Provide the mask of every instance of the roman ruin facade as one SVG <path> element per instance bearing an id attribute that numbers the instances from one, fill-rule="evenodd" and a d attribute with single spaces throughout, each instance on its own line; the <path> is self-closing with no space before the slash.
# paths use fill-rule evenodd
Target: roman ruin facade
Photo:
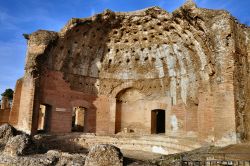
<path id="1" fill-rule="evenodd" d="M 40 129 L 50 133 L 64 133 L 72 131 L 72 124 L 80 125 L 82 132 L 109 134 L 123 133 L 146 134 L 157 134 L 162 133 L 173 136 L 184 135 L 191 135 L 205 142 L 227 144 L 250 140 L 250 81 L 249 70 L 250 48 L 250 28 L 239 23 L 228 12 L 221 10 L 211 10 L 199 8 L 192 2 L 189 1 L 171 14 L 158 7 L 148 8 L 140 11 L 121 13 L 108 10 L 88 18 L 79 19 L 75 18 L 70 20 L 64 28 L 59 32 L 40 30 L 25 36 L 28 45 L 24 77 L 17 81 L 10 119 L 10 123 L 19 129 L 33 135 Z M 80 117 L 80 121 L 76 117 Z"/>

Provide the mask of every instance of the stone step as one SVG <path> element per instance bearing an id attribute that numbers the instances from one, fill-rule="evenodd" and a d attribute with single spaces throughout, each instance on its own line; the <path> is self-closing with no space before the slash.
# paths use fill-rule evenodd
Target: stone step
<path id="1" fill-rule="evenodd" d="M 148 137 L 130 138 L 118 138 L 106 136 L 94 136 L 90 137 L 80 137 L 84 140 L 79 142 L 81 144 L 88 144 L 89 146 L 95 144 L 100 144 L 105 143 L 112 144 L 119 147 L 119 148 L 124 149 L 130 150 L 132 149 L 158 153 L 165 154 L 177 153 L 185 151 L 188 151 L 201 147 L 201 144 L 197 142 L 189 140 L 174 138 L 163 137 L 161 138 Z"/>

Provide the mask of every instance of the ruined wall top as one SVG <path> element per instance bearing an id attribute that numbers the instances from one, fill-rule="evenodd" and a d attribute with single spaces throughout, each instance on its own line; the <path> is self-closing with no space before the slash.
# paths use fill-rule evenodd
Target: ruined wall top
<path id="1" fill-rule="evenodd" d="M 72 89 L 80 91 L 88 91 L 92 85 L 97 93 L 106 94 L 112 93 L 118 85 L 126 83 L 124 86 L 130 85 L 143 90 L 141 80 L 150 80 L 154 85 L 148 85 L 145 91 L 157 91 L 157 87 L 165 89 L 181 87 L 181 94 L 185 101 L 187 96 L 197 99 L 198 87 L 209 84 L 220 84 L 230 79 L 224 74 L 234 71 L 235 58 L 234 53 L 238 53 L 243 56 L 249 56 L 249 34 L 250 28 L 237 22 L 237 20 L 224 10 L 212 10 L 199 8 L 191 1 L 187 1 L 183 6 L 171 13 L 168 12 L 158 7 L 153 7 L 142 10 L 131 12 L 115 12 L 108 10 L 88 18 L 72 18 L 60 32 L 53 32 L 40 30 L 29 35 L 24 35 L 28 40 L 28 52 L 26 66 L 26 72 L 30 73 L 41 74 L 45 71 L 49 70 L 63 72 L 65 81 L 70 83 Z"/>
<path id="2" fill-rule="evenodd" d="M 1 109 L 5 110 L 3 109 L 9 109 L 10 107 L 10 102 L 8 98 L 9 97 L 3 96 L 2 95 L 1 104 Z"/>

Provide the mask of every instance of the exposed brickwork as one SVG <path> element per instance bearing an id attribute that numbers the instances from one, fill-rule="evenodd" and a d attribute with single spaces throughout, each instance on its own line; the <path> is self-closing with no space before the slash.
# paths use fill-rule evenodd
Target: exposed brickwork
<path id="1" fill-rule="evenodd" d="M 0 109 L 0 125 L 1 125 L 5 123 L 9 123 L 9 121 L 10 109 Z"/>
<path id="2" fill-rule="evenodd" d="M 133 132 L 137 134 L 150 134 L 155 127 L 152 121 L 152 110 L 158 109 L 165 110 L 165 133 L 172 135 L 183 134 L 189 136 L 196 136 L 199 140 L 222 145 L 233 143 L 238 141 L 249 140 L 250 127 L 249 123 L 250 115 L 249 61 L 250 35 L 249 27 L 239 24 L 227 11 L 200 9 L 193 2 L 189 1 L 171 14 L 159 8 L 155 7 L 128 13 L 115 13 L 108 10 L 101 14 L 96 15 L 90 18 L 80 19 L 72 19 L 60 32 L 38 31 L 28 35 L 28 50 L 25 75 L 23 79 L 21 92 L 18 92 L 21 83 L 17 85 L 15 98 L 14 109 L 19 108 L 18 128 L 25 131 L 34 133 L 37 129 L 39 116 L 39 108 L 41 104 L 50 107 L 50 112 L 45 121 L 48 127 L 48 132 L 58 133 L 63 132 L 71 132 L 72 120 L 72 112 L 74 107 L 86 107 L 84 132 L 92 132 L 113 134 L 117 132 Z"/>
<path id="3" fill-rule="evenodd" d="M 18 123 L 19 109 L 20 105 L 20 101 L 22 86 L 22 79 L 18 79 L 20 80 L 17 80 L 15 89 L 13 97 L 13 102 L 10 115 L 9 123 L 14 126 L 16 126 Z"/>
<path id="4" fill-rule="evenodd" d="M 10 107 L 10 103 L 8 97 L 2 96 L 1 103 L 1 109 L 9 109 Z"/>

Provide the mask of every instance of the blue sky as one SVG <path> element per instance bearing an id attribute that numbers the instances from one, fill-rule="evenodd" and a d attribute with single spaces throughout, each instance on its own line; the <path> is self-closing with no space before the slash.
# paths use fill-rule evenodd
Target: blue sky
<path id="1" fill-rule="evenodd" d="M 26 33 L 30 33 L 40 29 L 59 31 L 69 19 L 73 17 L 78 18 L 87 17 L 92 15 L 95 13 L 99 13 L 106 9 L 110 9 L 114 11 L 131 11 L 141 9 L 152 6 L 159 6 L 171 12 L 181 6 L 186 0 L 0 0 L 0 94 L 7 88 L 14 88 L 17 79 L 23 76 L 24 72 L 24 68 L 26 47 L 26 41 L 21 34 Z M 215 9 L 224 9 L 229 11 L 242 23 L 250 25 L 250 0 L 196 0 L 196 2 L 199 7 Z"/>

